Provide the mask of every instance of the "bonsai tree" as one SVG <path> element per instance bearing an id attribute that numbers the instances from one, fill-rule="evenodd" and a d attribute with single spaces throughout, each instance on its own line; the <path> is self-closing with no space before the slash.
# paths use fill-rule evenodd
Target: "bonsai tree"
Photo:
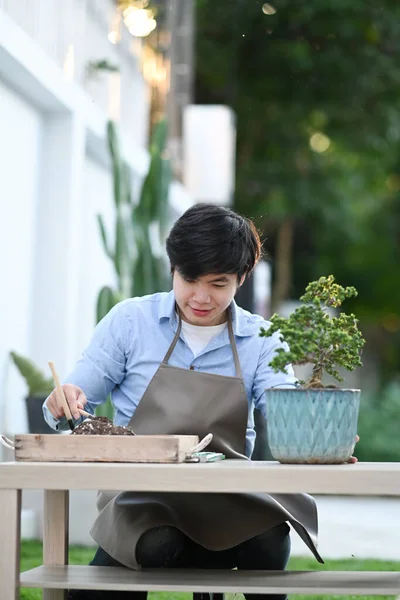
<path id="1" fill-rule="evenodd" d="M 340 307 L 345 299 L 356 296 L 358 291 L 353 287 L 343 287 L 336 283 L 333 274 L 310 283 L 306 288 L 306 292 L 299 300 L 304 304 L 299 307 L 287 318 L 274 314 L 271 319 L 271 326 L 267 329 L 261 328 L 260 336 L 269 337 L 279 331 L 281 341 L 288 343 L 289 351 L 279 348 L 270 365 L 275 372 L 286 372 L 287 364 L 298 365 L 312 364 L 312 376 L 305 382 L 301 382 L 304 388 L 329 387 L 323 385 L 321 381 L 324 371 L 339 381 L 344 381 L 337 370 L 338 366 L 352 372 L 356 367 L 362 366 L 360 355 L 365 341 L 358 327 L 358 322 L 353 314 L 347 315 L 341 312 L 335 317 L 329 309 L 335 309 Z"/>

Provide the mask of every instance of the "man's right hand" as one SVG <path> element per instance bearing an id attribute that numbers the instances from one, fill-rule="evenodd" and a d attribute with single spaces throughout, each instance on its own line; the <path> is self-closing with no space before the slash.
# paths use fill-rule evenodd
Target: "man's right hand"
<path id="1" fill-rule="evenodd" d="M 78 409 L 84 409 L 87 399 L 83 391 L 77 386 L 70 384 L 64 384 L 62 387 L 71 412 L 72 417 L 77 420 L 81 416 Z M 63 407 L 59 405 L 57 401 L 56 390 L 53 390 L 47 400 L 46 405 L 55 419 L 60 419 L 65 415 Z"/>

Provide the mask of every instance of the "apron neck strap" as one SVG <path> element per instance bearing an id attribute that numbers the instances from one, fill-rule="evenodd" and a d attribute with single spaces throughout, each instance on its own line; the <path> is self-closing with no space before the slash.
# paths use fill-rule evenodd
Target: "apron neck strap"
<path id="1" fill-rule="evenodd" d="M 242 373 L 238 354 L 237 347 L 233 331 L 231 311 L 232 310 L 228 309 L 228 329 L 231 346 L 233 354 L 234 362 L 235 364 L 236 376 L 242 378 Z"/>
<path id="2" fill-rule="evenodd" d="M 242 378 L 242 373 L 238 353 L 233 331 L 231 311 L 228 308 L 228 329 L 231 347 L 232 349 L 235 367 L 236 372 L 236 376 Z M 173 351 L 179 339 L 182 327 L 182 320 L 179 314 L 179 320 L 178 327 L 173 340 L 161 364 L 168 364 Z"/>
<path id="3" fill-rule="evenodd" d="M 181 331 L 182 325 L 182 321 L 180 316 L 178 313 L 179 319 L 178 327 L 173 340 L 162 362 L 162 364 L 168 364 L 170 358 L 179 338 Z"/>

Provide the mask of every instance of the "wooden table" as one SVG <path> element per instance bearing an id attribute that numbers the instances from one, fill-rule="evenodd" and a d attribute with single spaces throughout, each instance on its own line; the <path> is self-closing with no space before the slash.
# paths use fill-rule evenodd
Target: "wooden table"
<path id="1" fill-rule="evenodd" d="M 28 463 L 18 462 L 0 463 L 0 566 L 1 600 L 16 600 L 19 596 L 19 586 L 44 588 L 44 600 L 66 600 L 65 589 L 80 589 L 194 591 L 311 594 L 352 594 L 359 595 L 400 594 L 400 572 L 318 572 L 199 571 L 160 570 L 137 572 L 109 567 L 68 566 L 68 512 L 69 490 L 105 490 L 207 492 L 249 492 L 365 495 L 400 496 L 400 463 L 363 463 L 333 466 L 282 465 L 272 462 L 223 461 L 211 464 L 162 464 L 50 463 Z M 19 561 L 21 491 L 25 489 L 44 489 L 43 566 L 19 574 Z"/>

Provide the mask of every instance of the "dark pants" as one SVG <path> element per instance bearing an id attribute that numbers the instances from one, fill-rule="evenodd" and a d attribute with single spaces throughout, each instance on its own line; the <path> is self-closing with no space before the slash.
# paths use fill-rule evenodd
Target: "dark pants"
<path id="1" fill-rule="evenodd" d="M 154 528 L 142 535 L 137 544 L 136 553 L 137 562 L 144 568 L 187 568 L 210 569 L 230 569 L 235 568 L 249 570 L 285 570 L 290 554 L 290 544 L 289 527 L 285 522 L 233 548 L 222 551 L 210 551 L 195 543 L 176 528 L 166 526 Z M 147 592 L 101 592 L 79 591 L 70 593 L 71 600 L 147 600 Z M 90 564 L 96 566 L 123 566 L 99 547 Z M 286 600 L 288 596 L 279 594 L 275 595 L 263 594 L 259 595 L 245 594 L 246 600 Z"/>

